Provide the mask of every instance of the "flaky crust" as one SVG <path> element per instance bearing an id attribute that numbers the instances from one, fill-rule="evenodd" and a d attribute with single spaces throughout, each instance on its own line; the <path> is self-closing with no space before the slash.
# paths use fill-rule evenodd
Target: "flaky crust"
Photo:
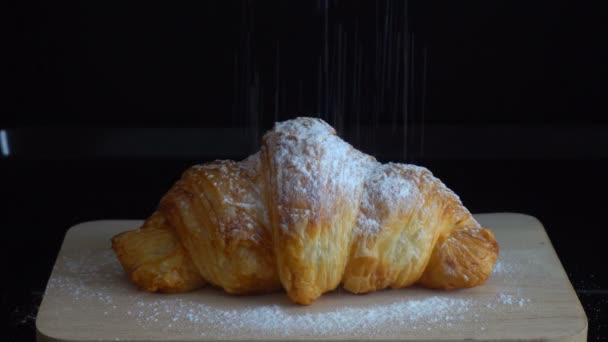
<path id="1" fill-rule="evenodd" d="M 263 213 L 260 189 L 248 170 L 242 167 L 241 163 L 230 161 L 217 161 L 189 169 L 161 201 L 160 209 L 173 227 L 202 277 L 212 284 L 221 287 L 228 293 L 241 294 L 265 292 L 277 290 L 281 287 L 276 271 L 272 239 Z"/>
<path id="2" fill-rule="evenodd" d="M 195 267 L 190 257 L 186 252 L 175 233 L 173 228 L 168 225 L 162 213 L 156 212 L 138 229 L 124 232 L 112 238 L 112 246 L 123 267 L 134 284 L 143 290 L 151 292 L 162 292 L 166 293 L 190 291 L 204 286 L 205 282 Z"/>
<path id="3" fill-rule="evenodd" d="M 305 305 L 341 285 L 352 293 L 365 293 L 387 288 L 402 288 L 416 283 L 430 288 L 455 289 L 479 285 L 486 281 L 498 256 L 498 245 L 491 231 L 480 226 L 452 191 L 423 167 L 396 163 L 380 164 L 372 157 L 358 151 L 338 137 L 332 127 L 319 119 L 299 118 L 276 124 L 263 138 L 261 151 L 240 162 L 216 161 L 191 167 L 162 199 L 159 208 L 140 229 L 120 234 L 113 238 L 113 248 L 132 281 L 145 291 L 172 292 L 188 291 L 209 283 L 235 294 L 259 293 L 284 289 L 293 302 Z"/>

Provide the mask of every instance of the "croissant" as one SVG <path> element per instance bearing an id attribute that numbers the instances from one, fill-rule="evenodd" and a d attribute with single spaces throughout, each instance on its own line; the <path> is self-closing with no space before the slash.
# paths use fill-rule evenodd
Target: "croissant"
<path id="1" fill-rule="evenodd" d="M 491 230 L 481 227 L 455 194 L 425 168 L 413 165 L 392 163 L 382 164 L 340 139 L 330 125 L 317 118 L 299 118 L 275 124 L 263 137 L 260 151 L 242 161 L 215 161 L 189 168 L 161 200 L 156 212 L 139 228 L 113 237 L 112 247 L 130 279 L 142 290 L 154 292 L 182 292 L 199 288 L 208 283 L 233 294 L 264 293 L 283 289 L 294 303 L 308 305 L 324 293 L 341 286 L 352 293 L 366 293 L 387 288 L 401 288 L 416 284 L 429 288 L 452 289 L 471 287 L 483 284 L 491 273 L 499 251 L 498 244 Z"/>

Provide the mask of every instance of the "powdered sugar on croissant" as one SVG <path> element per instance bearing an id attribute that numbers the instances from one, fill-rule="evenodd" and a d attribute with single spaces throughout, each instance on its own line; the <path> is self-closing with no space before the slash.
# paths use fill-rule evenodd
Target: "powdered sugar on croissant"
<path id="1" fill-rule="evenodd" d="M 147 265 L 148 255 L 171 249 L 177 240 L 191 259 L 184 268 L 184 259 L 161 255 L 164 262 L 162 270 L 177 269 L 172 279 L 176 284 L 174 291 L 187 290 L 201 286 L 206 281 L 231 293 L 255 293 L 284 289 L 293 302 L 309 304 L 324 293 L 341 285 L 352 293 L 365 293 L 389 287 L 400 288 L 416 283 L 433 288 L 453 289 L 481 285 L 490 274 L 498 254 L 498 245 L 491 231 L 479 226 L 455 194 L 423 167 L 394 163 L 382 164 L 340 139 L 332 127 L 320 119 L 298 118 L 276 124 L 263 138 L 261 151 L 241 162 L 217 161 L 190 168 L 164 197 L 156 213 L 171 234 L 137 234 L 138 230 L 120 234 L 113 239 L 113 247 L 132 280 L 142 289 L 156 291 L 150 284 L 154 279 L 153 272 L 158 271 L 157 280 L 168 276 L 155 265 Z M 139 268 L 145 269 L 148 277 L 135 277 Z M 164 282 L 163 291 L 173 290 Z"/>

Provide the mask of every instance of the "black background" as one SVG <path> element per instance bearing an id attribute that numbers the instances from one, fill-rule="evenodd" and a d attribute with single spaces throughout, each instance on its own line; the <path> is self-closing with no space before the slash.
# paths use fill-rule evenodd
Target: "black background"
<path id="1" fill-rule="evenodd" d="M 461 197 L 471 212 L 517 211 L 538 217 L 545 226 L 590 319 L 590 340 L 606 340 L 608 281 L 604 265 L 607 255 L 603 237 L 608 168 L 607 41 L 607 15 L 598 2 L 539 1 L 531 2 L 499 1 L 370 1 L 250 2 L 210 1 L 195 4 L 79 2 L 17 2 L 5 12 L 2 48 L 4 58 L 0 107 L 0 128 L 7 131 L 11 155 L 0 157 L 0 226 L 4 232 L 2 298 L 4 331 L 11 340 L 34 340 L 33 318 L 65 230 L 79 222 L 98 219 L 141 219 L 153 211 L 159 198 L 189 165 L 217 158 L 241 158 L 256 150 L 260 135 L 276 121 L 300 115 L 320 116 L 335 126 L 347 141 L 384 161 L 414 162 L 428 167 Z"/>

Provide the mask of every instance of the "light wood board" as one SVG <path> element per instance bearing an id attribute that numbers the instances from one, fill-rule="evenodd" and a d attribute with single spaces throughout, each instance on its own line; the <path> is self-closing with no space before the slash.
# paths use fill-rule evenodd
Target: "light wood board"
<path id="1" fill-rule="evenodd" d="M 162 295 L 139 292 L 128 280 L 111 250 L 110 239 L 116 233 L 137 227 L 141 221 L 96 221 L 79 224 L 68 231 L 46 289 L 36 322 L 39 341 L 183 341 L 206 340 L 324 340 L 375 340 L 458 341 L 469 339 L 495 341 L 586 341 L 587 331 L 586 316 L 541 223 L 532 216 L 509 213 L 475 214 L 482 225 L 492 228 L 500 244 L 500 256 L 493 273 L 485 285 L 470 289 L 445 292 L 416 288 L 382 291 L 366 295 L 350 295 L 342 289 L 326 294 L 310 306 L 303 307 L 290 304 L 283 293 L 240 297 L 227 295 L 212 287 L 185 294 Z"/>

